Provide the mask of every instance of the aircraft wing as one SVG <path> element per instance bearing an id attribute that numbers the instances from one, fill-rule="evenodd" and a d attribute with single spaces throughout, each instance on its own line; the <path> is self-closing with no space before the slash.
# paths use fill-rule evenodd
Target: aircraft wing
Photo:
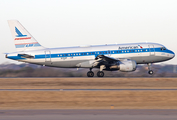
<path id="1" fill-rule="evenodd" d="M 98 55 L 95 59 L 95 60 L 102 59 L 104 61 L 111 62 L 115 62 L 120 61 L 114 58 L 103 55 Z"/>
<path id="2" fill-rule="evenodd" d="M 109 66 L 113 64 L 114 64 L 120 60 L 107 56 L 103 55 L 98 55 L 95 59 L 94 65 L 92 66 L 98 66 L 99 67 L 101 65 Z"/>

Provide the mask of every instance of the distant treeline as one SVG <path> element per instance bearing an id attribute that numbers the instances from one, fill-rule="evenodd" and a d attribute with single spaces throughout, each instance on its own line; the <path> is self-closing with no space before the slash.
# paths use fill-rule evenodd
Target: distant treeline
<path id="1" fill-rule="evenodd" d="M 38 65 L 30 64 L 18 64 L 20 65 L 14 64 L 0 64 L 0 77 L 86 77 L 89 70 L 90 69 L 86 69 L 80 68 L 77 70 L 76 68 L 72 68 L 66 69 L 68 68 L 62 68 L 46 67 Z M 105 77 L 150 77 L 151 75 L 148 74 L 148 72 L 147 65 L 138 65 L 137 70 L 133 72 L 129 72 L 111 71 L 104 71 L 105 73 Z M 162 64 L 164 65 L 152 65 L 152 68 L 154 72 L 155 73 L 151 76 L 153 77 L 177 77 L 177 74 L 176 65 L 166 65 Z M 100 70 L 95 68 L 93 71 L 95 73 L 95 77 L 97 72 L 98 71 Z"/>

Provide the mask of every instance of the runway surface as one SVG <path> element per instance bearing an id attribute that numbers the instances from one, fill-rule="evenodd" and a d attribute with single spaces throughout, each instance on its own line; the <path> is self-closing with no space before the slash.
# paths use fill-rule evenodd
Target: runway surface
<path id="1" fill-rule="evenodd" d="M 59 120 L 57 119 L 64 120 L 89 120 L 93 119 L 98 120 L 109 120 L 107 119 L 116 120 L 120 119 L 123 120 L 138 120 L 136 119 L 145 120 L 176 120 L 177 118 L 177 109 L 99 109 L 95 110 L 88 109 L 90 110 L 76 109 L 72 109 L 74 110 L 68 109 L 61 109 L 59 110 L 0 110 L 0 120 L 41 120 L 39 119 L 46 120 Z"/>
<path id="2" fill-rule="evenodd" d="M 177 91 L 177 89 L 0 89 L 0 91 Z"/>

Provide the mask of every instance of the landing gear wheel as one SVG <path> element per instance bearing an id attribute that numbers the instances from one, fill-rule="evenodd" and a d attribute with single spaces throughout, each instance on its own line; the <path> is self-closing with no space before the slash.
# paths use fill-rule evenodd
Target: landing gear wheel
<path id="1" fill-rule="evenodd" d="M 151 75 L 154 73 L 152 72 L 154 71 L 150 70 L 147 72 Z"/>
<path id="2" fill-rule="evenodd" d="M 94 75 L 95 74 L 91 71 L 90 70 L 87 74 L 88 77 L 93 77 Z"/>
<path id="3" fill-rule="evenodd" d="M 102 71 L 98 71 L 97 74 L 98 77 L 104 77 L 104 72 Z"/>

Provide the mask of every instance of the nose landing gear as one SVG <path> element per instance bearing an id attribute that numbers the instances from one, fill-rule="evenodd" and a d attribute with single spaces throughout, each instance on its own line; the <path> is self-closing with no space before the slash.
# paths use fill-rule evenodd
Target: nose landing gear
<path id="1" fill-rule="evenodd" d="M 147 72 L 151 75 L 154 73 L 152 72 L 154 71 L 150 70 Z"/>
<path id="2" fill-rule="evenodd" d="M 148 69 L 149 69 L 148 73 L 151 75 L 153 75 L 153 70 L 151 70 L 151 63 L 146 64 L 148 65 Z"/>

